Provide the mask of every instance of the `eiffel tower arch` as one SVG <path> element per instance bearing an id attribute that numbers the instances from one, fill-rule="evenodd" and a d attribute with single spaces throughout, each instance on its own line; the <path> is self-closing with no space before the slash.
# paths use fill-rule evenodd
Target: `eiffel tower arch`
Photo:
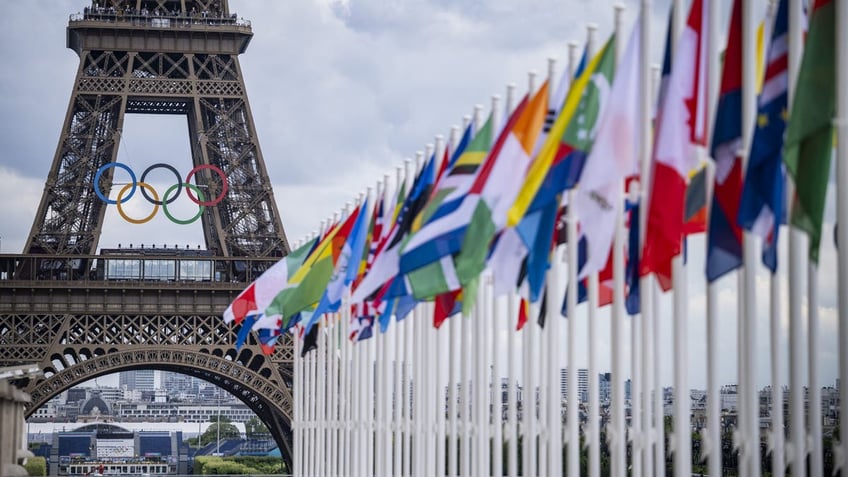
<path id="1" fill-rule="evenodd" d="M 94 0 L 80 14 L 71 16 L 67 29 L 67 47 L 78 53 L 80 61 L 56 152 L 23 254 L 0 256 L 0 366 L 36 363 L 44 370 L 44 376 L 23 378 L 15 383 L 33 396 L 27 415 L 63 390 L 98 376 L 141 367 L 181 372 L 214 382 L 246 403 L 263 420 L 276 439 L 285 460 L 291 465 L 291 343 L 285 339 L 271 356 L 264 355 L 255 336 L 251 335 L 242 349 L 235 351 L 236 331 L 219 317 L 237 293 L 289 250 L 259 144 L 238 57 L 247 47 L 253 35 L 250 24 L 231 12 L 227 0 Z M 199 200 L 209 202 L 200 215 L 206 250 L 186 252 L 157 249 L 98 250 L 107 204 L 98 193 L 111 198 L 124 186 L 115 178 L 117 157 L 126 113 L 185 115 L 187 119 L 193 171 L 191 182 Z M 130 263 L 131 273 L 115 273 L 115 265 Z M 150 276 L 151 263 L 158 272 Z"/>

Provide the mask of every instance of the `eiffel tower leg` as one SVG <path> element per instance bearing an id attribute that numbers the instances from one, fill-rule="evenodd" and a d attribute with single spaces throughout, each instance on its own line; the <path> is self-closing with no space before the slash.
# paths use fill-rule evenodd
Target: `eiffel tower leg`
<path id="1" fill-rule="evenodd" d="M 25 253 L 42 254 L 95 254 L 107 205 L 97 197 L 93 188 L 95 174 L 99 167 L 115 161 L 126 104 L 125 88 L 129 59 L 125 52 L 101 52 L 87 51 L 82 54 L 62 132 L 43 194 L 25 249 Z M 111 169 L 106 175 L 111 182 Z"/>

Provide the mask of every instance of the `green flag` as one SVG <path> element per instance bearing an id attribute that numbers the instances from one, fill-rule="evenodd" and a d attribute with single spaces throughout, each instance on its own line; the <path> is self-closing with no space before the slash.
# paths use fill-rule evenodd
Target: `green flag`
<path id="1" fill-rule="evenodd" d="M 811 14 L 808 33 L 786 135 L 784 157 L 787 170 L 794 180 L 796 191 L 791 210 L 791 224 L 807 233 L 810 239 L 809 248 L 809 259 L 817 264 L 823 216 L 833 145 L 833 129 L 832 122 L 835 112 L 836 86 L 835 63 L 835 3 L 831 0 L 816 0 Z"/>

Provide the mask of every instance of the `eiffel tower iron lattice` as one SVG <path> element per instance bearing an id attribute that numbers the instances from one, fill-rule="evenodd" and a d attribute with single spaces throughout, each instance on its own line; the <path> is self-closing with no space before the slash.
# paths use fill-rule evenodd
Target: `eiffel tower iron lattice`
<path id="1" fill-rule="evenodd" d="M 245 402 L 260 417 L 274 436 L 285 459 L 291 464 L 291 342 L 285 339 L 272 356 L 265 356 L 253 335 L 239 352 L 234 349 L 235 330 L 219 318 L 225 307 L 257 275 L 287 253 L 289 249 L 257 137 L 238 58 L 245 51 L 253 35 L 250 23 L 231 14 L 227 0 L 95 0 L 80 14 L 71 16 L 67 30 L 67 46 L 81 58 L 62 130 L 44 191 L 22 255 L 0 255 L 0 367 L 34 362 L 44 370 L 44 376 L 19 379 L 16 384 L 33 396 L 27 415 L 67 388 L 101 375 L 144 367 L 181 372 L 211 381 Z M 215 206 L 205 207 L 200 218 L 206 247 L 204 251 L 141 249 L 97 250 L 107 205 L 96 193 L 113 191 L 114 167 L 100 168 L 116 163 L 125 115 L 131 113 L 186 115 L 193 167 L 199 167 L 192 184 L 208 197 L 224 196 Z M 158 273 L 152 277 L 146 267 L 156 262 Z M 213 171 L 215 167 L 224 172 L 226 183 Z M 116 270 L 117 264 L 131 263 L 129 269 Z"/>

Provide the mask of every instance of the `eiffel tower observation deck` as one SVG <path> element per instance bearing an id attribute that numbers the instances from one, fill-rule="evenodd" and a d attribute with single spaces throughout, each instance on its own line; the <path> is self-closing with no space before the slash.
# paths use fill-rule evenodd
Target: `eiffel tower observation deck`
<path id="1" fill-rule="evenodd" d="M 236 331 L 220 319 L 223 310 L 244 287 L 290 251 L 259 144 L 238 57 L 245 51 L 253 35 L 249 21 L 237 17 L 226 0 L 95 0 L 69 19 L 66 45 L 80 57 L 78 70 L 54 72 L 76 76 L 54 158 L 23 254 L 0 254 L 0 368 L 36 364 L 44 373 L 10 380 L 32 398 L 25 411 L 27 416 L 62 391 L 98 376 L 139 368 L 169 370 L 203 378 L 234 394 L 256 412 L 274 436 L 286 461 L 291 459 L 292 348 L 286 341 L 267 357 L 253 335 L 236 351 Z M 142 210 L 168 214 L 167 204 L 183 191 L 197 204 L 197 216 L 171 221 L 201 228 L 205 246 L 190 250 L 160 245 L 163 238 L 139 236 L 135 245 L 104 248 L 99 245 L 107 207 L 116 207 L 129 228 L 150 218 L 130 216 L 119 207 L 125 201 L 147 201 Z M 141 113 L 187 117 L 191 164 L 155 164 L 135 172 L 117 159 L 126 115 Z M 145 183 L 146 176 L 174 174 L 176 181 L 170 192 Z"/>

